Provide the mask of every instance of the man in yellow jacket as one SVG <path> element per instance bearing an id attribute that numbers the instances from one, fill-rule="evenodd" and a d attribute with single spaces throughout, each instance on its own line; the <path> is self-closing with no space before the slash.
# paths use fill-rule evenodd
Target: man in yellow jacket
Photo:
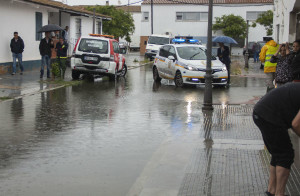
<path id="1" fill-rule="evenodd" d="M 270 60 L 273 55 L 277 52 L 279 46 L 274 40 L 270 40 L 263 46 L 260 53 L 260 58 L 259 56 L 260 61 L 265 63 L 264 68 L 264 73 L 266 73 L 267 77 L 266 83 L 267 85 L 267 91 L 268 91 L 274 88 L 274 86 L 273 82 L 275 78 L 275 75 L 277 63 L 271 63 Z"/>

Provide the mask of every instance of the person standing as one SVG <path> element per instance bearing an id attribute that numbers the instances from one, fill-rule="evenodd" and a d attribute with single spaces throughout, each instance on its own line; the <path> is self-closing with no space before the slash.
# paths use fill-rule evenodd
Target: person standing
<path id="1" fill-rule="evenodd" d="M 63 39 L 66 41 L 64 42 L 68 42 L 69 32 L 69 26 L 66 26 L 64 31 L 62 33 Z"/>
<path id="2" fill-rule="evenodd" d="M 267 92 L 268 92 L 275 87 L 273 83 L 274 79 L 275 79 L 275 75 L 277 63 L 271 63 L 271 58 L 277 51 L 279 46 L 278 45 L 275 41 L 271 39 L 271 40 L 266 43 L 262 48 L 260 54 L 260 58 L 259 56 L 260 61 L 265 63 L 264 66 L 264 73 L 266 73 L 267 77 L 266 83 L 267 85 Z"/>
<path id="3" fill-rule="evenodd" d="M 56 44 L 57 58 L 59 62 L 60 70 L 60 76 L 63 80 L 64 78 L 66 68 L 66 64 L 67 56 L 68 45 L 66 41 L 64 41 L 63 37 L 60 37 L 59 42 Z"/>
<path id="4" fill-rule="evenodd" d="M 231 83 L 230 82 L 230 63 L 231 65 L 230 54 L 229 47 L 224 45 L 224 43 L 219 43 L 219 47 L 217 52 L 217 56 L 218 56 L 220 61 L 224 64 L 225 64 L 226 68 L 227 68 L 228 76 L 227 84 Z"/>
<path id="5" fill-rule="evenodd" d="M 18 32 L 14 32 L 14 37 L 11 41 L 10 46 L 12 54 L 13 60 L 13 70 L 11 74 L 14 75 L 16 74 L 16 60 L 17 58 L 20 66 L 21 71 L 20 73 L 22 76 L 24 69 L 22 61 L 22 54 L 24 50 L 25 44 L 24 46 L 24 41 L 22 39 L 18 34 Z"/>
<path id="6" fill-rule="evenodd" d="M 293 58 L 291 62 L 292 71 L 293 77 L 293 81 L 296 82 L 300 82 L 300 40 L 296 40 L 293 44 Z"/>
<path id="7" fill-rule="evenodd" d="M 254 122 L 260 130 L 262 135 L 265 146 L 271 155 L 270 170 L 268 189 L 266 193 L 269 196 L 284 196 L 287 182 L 289 177 L 291 166 L 294 161 L 294 151 L 288 131 L 291 128 L 300 138 L 300 83 L 288 83 L 281 87 L 275 89 L 266 94 L 255 106 L 253 112 L 253 118 Z"/>
<path id="8" fill-rule="evenodd" d="M 255 63 L 259 62 L 259 56 L 260 48 L 259 44 L 256 43 L 258 42 L 255 42 L 252 47 L 253 54 L 254 62 Z"/>
<path id="9" fill-rule="evenodd" d="M 288 82 L 292 82 L 293 78 L 292 69 L 290 62 L 293 57 L 290 53 L 289 46 L 289 44 L 287 43 L 285 44 L 281 44 L 278 49 L 276 53 L 272 56 L 270 62 L 273 63 L 277 63 L 276 71 L 275 74 L 275 78 L 276 86 L 279 87 L 283 85 Z"/>
<path id="10" fill-rule="evenodd" d="M 41 68 L 40 73 L 40 78 L 43 78 L 44 72 L 44 67 L 46 64 L 47 68 L 47 78 L 50 78 L 50 72 L 51 54 L 52 53 L 51 48 L 53 48 L 54 47 L 53 42 L 54 41 L 50 38 L 51 34 L 50 32 L 45 32 L 45 38 L 43 38 L 40 42 L 39 48 L 40 54 L 42 58 Z"/>

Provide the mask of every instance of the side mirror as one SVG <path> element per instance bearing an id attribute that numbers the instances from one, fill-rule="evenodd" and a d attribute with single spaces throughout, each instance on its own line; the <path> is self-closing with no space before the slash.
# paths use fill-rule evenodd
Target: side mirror
<path id="1" fill-rule="evenodd" d="M 175 61 L 175 57 L 173 56 L 168 56 L 168 59 L 174 62 Z"/>
<path id="2" fill-rule="evenodd" d="M 120 48 L 120 54 L 126 54 L 126 50 L 127 52 L 126 48 Z"/>

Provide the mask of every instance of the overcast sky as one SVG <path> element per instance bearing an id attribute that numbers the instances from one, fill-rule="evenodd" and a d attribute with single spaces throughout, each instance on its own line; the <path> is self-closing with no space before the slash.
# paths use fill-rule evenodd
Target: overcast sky
<path id="1" fill-rule="evenodd" d="M 58 1 L 63 2 L 68 4 L 71 5 L 105 5 L 106 1 L 107 0 L 55 0 Z M 108 0 L 110 5 L 127 5 L 129 1 L 129 3 L 134 5 L 138 5 L 141 3 L 134 4 L 142 0 Z"/>

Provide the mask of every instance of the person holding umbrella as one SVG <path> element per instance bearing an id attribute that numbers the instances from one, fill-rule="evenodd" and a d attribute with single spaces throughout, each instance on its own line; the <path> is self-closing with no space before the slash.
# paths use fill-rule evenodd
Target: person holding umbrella
<path id="1" fill-rule="evenodd" d="M 40 78 L 43 78 L 44 72 L 44 66 L 47 66 L 47 78 L 50 78 L 50 71 L 51 53 L 52 53 L 51 48 L 54 48 L 53 40 L 51 38 L 51 33 L 49 32 L 45 32 L 45 38 L 43 38 L 40 42 L 39 48 L 40 54 L 42 58 L 41 68 L 40 73 Z"/>
<path id="2" fill-rule="evenodd" d="M 230 56 L 230 52 L 229 47 L 224 45 L 224 43 L 220 42 L 219 41 L 219 45 L 220 47 L 218 48 L 217 55 L 218 56 L 220 61 L 226 65 L 227 70 L 228 74 L 228 78 L 227 82 L 229 85 L 230 81 L 230 66 L 231 60 L 229 54 Z"/>
<path id="3" fill-rule="evenodd" d="M 217 55 L 218 56 L 220 61 L 226 65 L 227 70 L 228 74 L 228 78 L 227 82 L 229 85 L 230 81 L 230 63 L 231 65 L 230 52 L 229 47 L 224 45 L 224 43 L 231 44 L 237 44 L 237 43 L 233 38 L 226 36 L 217 36 L 211 41 L 214 42 L 218 42 L 220 47 L 218 48 Z"/>
<path id="4" fill-rule="evenodd" d="M 52 53 L 51 49 L 54 48 L 54 44 L 52 39 L 51 38 L 51 34 L 50 32 L 60 31 L 64 30 L 59 26 L 54 24 L 50 24 L 42 27 L 39 32 L 45 32 L 45 38 L 41 40 L 39 47 L 40 52 L 42 59 L 40 74 L 40 78 L 43 78 L 44 72 L 44 67 L 46 64 L 47 68 L 47 78 L 50 78 L 50 66 Z"/>

